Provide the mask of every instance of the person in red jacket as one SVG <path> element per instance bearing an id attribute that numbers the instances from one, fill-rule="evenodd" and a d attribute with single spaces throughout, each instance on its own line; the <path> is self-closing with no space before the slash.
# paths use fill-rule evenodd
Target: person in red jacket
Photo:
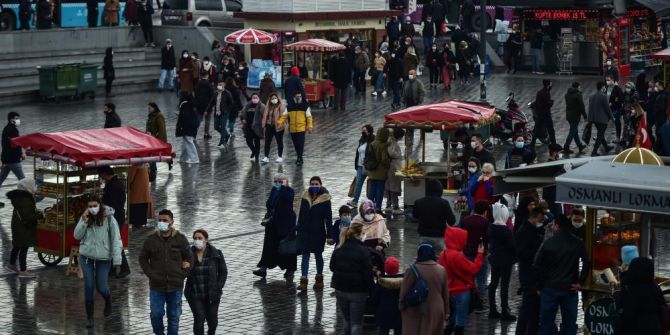
<path id="1" fill-rule="evenodd" d="M 483 243 L 479 243 L 476 259 L 472 262 L 464 255 L 463 250 L 466 245 L 468 232 L 464 229 L 448 226 L 444 235 L 446 250 L 441 253 L 438 263 L 444 267 L 447 271 L 447 279 L 450 299 L 453 307 L 453 311 L 449 325 L 449 329 L 453 327 L 455 335 L 462 335 L 469 316 L 469 306 L 471 290 L 476 287 L 474 281 L 474 277 L 479 271 L 483 263 L 484 246 Z"/>

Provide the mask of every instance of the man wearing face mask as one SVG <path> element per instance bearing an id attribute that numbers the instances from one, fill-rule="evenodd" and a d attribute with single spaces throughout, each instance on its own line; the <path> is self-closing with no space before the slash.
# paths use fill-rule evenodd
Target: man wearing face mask
<path id="1" fill-rule="evenodd" d="M 104 109 L 105 119 L 104 128 L 110 128 L 121 127 L 121 120 L 119 116 L 115 111 L 115 105 L 112 103 L 107 103 L 104 105 Z"/>
<path id="2" fill-rule="evenodd" d="M 297 92 L 294 96 L 292 103 L 289 103 L 287 109 L 284 110 L 279 120 L 276 124 L 277 127 L 282 127 L 288 120 L 289 124 L 289 132 L 291 136 L 297 156 L 296 165 L 302 166 L 303 162 L 303 156 L 305 140 L 305 132 L 312 134 L 313 127 L 313 121 L 310 108 L 307 102 L 302 99 L 304 95 L 299 92 Z"/>
<path id="3" fill-rule="evenodd" d="M 608 58 L 606 61 L 606 65 L 607 67 L 605 73 L 606 77 L 610 77 L 616 82 L 620 81 L 619 80 L 619 73 L 618 69 L 614 66 L 612 58 Z"/>
<path id="4" fill-rule="evenodd" d="M 411 39 L 415 36 L 416 32 L 414 25 L 411 20 L 410 16 L 406 16 L 405 21 L 401 26 L 401 32 L 400 32 L 402 37 L 405 38 L 409 37 L 411 41 Z"/>
<path id="5" fill-rule="evenodd" d="M 433 43 L 437 31 L 435 23 L 432 19 L 432 15 L 427 15 L 425 20 L 422 23 L 421 32 L 422 30 L 423 43 L 424 49 L 427 53 L 429 51 L 431 46 Z"/>
<path id="6" fill-rule="evenodd" d="M 0 185 L 1 187 L 11 170 L 19 181 L 25 178 L 22 168 L 21 161 L 26 157 L 22 148 L 18 146 L 12 147 L 11 143 L 11 139 L 19 136 L 18 125 L 19 127 L 21 123 L 18 112 L 10 112 L 8 115 L 8 123 L 4 128 L 2 132 L 2 147 L 0 171 Z M 0 202 L 0 207 L 4 207 L 4 203 Z"/>
<path id="7" fill-rule="evenodd" d="M 496 165 L 495 159 L 491 153 L 491 152 L 486 149 L 483 144 L 483 137 L 479 134 L 473 134 L 471 137 L 470 148 L 471 146 L 471 152 L 468 152 L 466 155 L 468 160 L 471 157 L 475 157 L 479 160 L 481 164 L 488 163 L 492 164 L 495 169 Z"/>
<path id="8" fill-rule="evenodd" d="M 139 258 L 140 265 L 145 275 L 149 278 L 150 296 L 150 305 L 151 309 L 150 316 L 152 327 L 155 334 L 165 334 L 163 319 L 167 309 L 168 326 L 167 334 L 178 334 L 179 328 L 179 318 L 181 314 L 181 304 L 183 292 L 184 280 L 188 275 L 193 261 L 193 257 L 189 249 L 190 245 L 186 237 L 173 227 L 174 223 L 173 214 L 170 210 L 164 209 L 159 212 L 159 220 L 156 233 L 151 235 L 144 241 Z"/>
<path id="9" fill-rule="evenodd" d="M 534 163 L 536 156 L 535 152 L 532 149 L 525 145 L 525 139 L 523 135 L 517 135 L 514 140 L 514 147 L 508 151 L 507 157 L 505 163 L 505 169 L 514 168 L 521 166 L 522 164 L 529 165 Z"/>
<path id="10" fill-rule="evenodd" d="M 570 230 L 572 234 L 584 242 L 586 231 L 585 222 L 585 212 L 583 208 L 576 207 L 572 210 L 570 218 L 572 225 Z"/>
<path id="11" fill-rule="evenodd" d="M 391 49 L 390 54 L 390 58 L 385 66 L 384 72 L 388 74 L 389 85 L 393 93 L 392 109 L 396 109 L 400 108 L 400 100 L 401 96 L 400 91 L 403 80 L 403 62 L 399 57 L 396 49 Z"/>
<path id="12" fill-rule="evenodd" d="M 526 223 L 521 226 L 515 234 L 516 249 L 519 262 L 519 274 L 520 290 L 523 294 L 522 303 L 520 308 L 516 331 L 516 335 L 534 334 L 538 334 L 539 320 L 539 296 L 533 283 L 532 266 L 534 258 L 544 239 L 544 230 L 543 226 L 544 214 L 541 209 L 535 208 L 530 213 Z"/>
<path id="13" fill-rule="evenodd" d="M 114 217 L 118 225 L 119 231 L 122 231 L 123 224 L 126 224 L 126 213 L 125 209 L 126 199 L 126 188 L 123 182 L 120 180 L 111 167 L 107 166 L 98 169 L 98 173 L 100 177 L 105 183 L 102 200 L 103 204 L 114 209 Z M 130 273 L 129 265 L 124 250 L 121 251 L 122 261 L 120 271 L 116 274 L 116 278 L 123 278 L 129 275 Z"/>
<path id="14" fill-rule="evenodd" d="M 622 125 L 621 124 L 621 119 L 624 99 L 624 95 L 623 90 L 619 86 L 612 76 L 608 75 L 606 78 L 606 93 L 608 97 L 609 103 L 615 126 L 616 134 L 616 138 L 615 142 L 618 143 L 621 136 Z"/>
<path id="15" fill-rule="evenodd" d="M 176 75 L 176 64 L 175 53 L 173 48 L 171 39 L 166 39 L 164 47 L 161 48 L 161 65 L 160 76 L 158 86 L 158 91 L 162 92 L 167 79 L 168 86 L 170 91 L 174 91 L 174 79 Z"/>
<path id="16" fill-rule="evenodd" d="M 606 143 L 605 134 L 609 121 L 613 119 L 609 101 L 606 94 L 607 89 L 604 82 L 599 82 L 597 85 L 597 92 L 592 95 L 589 100 L 588 122 L 593 123 L 597 130 L 597 136 L 591 156 L 598 156 L 598 148 L 602 145 L 606 153 L 613 149 Z"/>

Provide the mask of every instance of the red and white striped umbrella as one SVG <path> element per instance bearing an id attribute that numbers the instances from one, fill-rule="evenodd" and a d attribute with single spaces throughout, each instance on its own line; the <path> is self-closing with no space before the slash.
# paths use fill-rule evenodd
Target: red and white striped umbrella
<path id="1" fill-rule="evenodd" d="M 239 44 L 271 44 L 276 42 L 276 37 L 274 34 L 268 33 L 264 31 L 250 28 L 234 32 L 230 34 L 225 37 L 225 42 Z"/>
<path id="2" fill-rule="evenodd" d="M 332 52 L 344 50 L 347 48 L 344 45 L 326 40 L 322 39 L 309 39 L 290 44 L 285 47 L 286 50 L 293 51 L 316 52 Z"/>

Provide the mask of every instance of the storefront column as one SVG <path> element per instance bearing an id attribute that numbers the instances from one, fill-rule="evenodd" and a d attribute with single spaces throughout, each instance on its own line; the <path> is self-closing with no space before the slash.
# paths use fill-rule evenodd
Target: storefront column
<path id="1" fill-rule="evenodd" d="M 642 224 L 640 236 L 640 253 L 639 253 L 641 257 L 649 257 L 650 255 L 651 228 L 651 214 L 644 214 L 642 220 Z"/>

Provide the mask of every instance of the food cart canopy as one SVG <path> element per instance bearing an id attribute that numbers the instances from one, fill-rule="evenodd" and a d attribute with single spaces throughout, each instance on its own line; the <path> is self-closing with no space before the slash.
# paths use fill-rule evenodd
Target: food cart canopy
<path id="1" fill-rule="evenodd" d="M 665 16 L 670 15 L 670 1 L 666 0 L 634 0 L 638 3 L 654 11 L 657 16 Z"/>
<path id="2" fill-rule="evenodd" d="M 171 159 L 172 151 L 171 145 L 143 132 L 131 127 L 94 129 L 49 133 L 35 133 L 11 139 L 13 145 L 18 145 L 27 150 L 28 154 L 51 159 L 74 165 L 91 167 L 93 166 L 118 165 Z"/>
<path id="3" fill-rule="evenodd" d="M 276 37 L 274 34 L 268 33 L 264 31 L 250 28 L 234 32 L 226 36 L 224 40 L 229 43 L 242 44 L 271 44 L 276 42 Z"/>
<path id="4" fill-rule="evenodd" d="M 653 54 L 652 58 L 657 59 L 662 59 L 666 61 L 670 61 L 670 48 L 666 48 L 666 49 L 660 51 L 654 54 Z"/>
<path id="5" fill-rule="evenodd" d="M 333 52 L 345 50 L 347 48 L 343 45 L 338 43 L 323 39 L 309 39 L 290 44 L 285 46 L 285 49 L 290 51 L 309 52 Z"/>
<path id="6" fill-rule="evenodd" d="M 498 120 L 498 117 L 493 106 L 457 100 L 448 100 L 436 103 L 419 105 L 396 112 L 385 115 L 384 127 L 417 128 L 431 128 L 437 130 L 452 130 L 466 125 L 481 126 Z"/>
<path id="7" fill-rule="evenodd" d="M 570 171 L 556 178 L 557 192 L 556 190 L 557 202 L 563 203 L 596 207 L 626 210 L 637 212 L 655 213 L 669 215 L 670 211 L 670 167 L 660 166 L 615 163 L 599 161 L 594 161 Z"/>

